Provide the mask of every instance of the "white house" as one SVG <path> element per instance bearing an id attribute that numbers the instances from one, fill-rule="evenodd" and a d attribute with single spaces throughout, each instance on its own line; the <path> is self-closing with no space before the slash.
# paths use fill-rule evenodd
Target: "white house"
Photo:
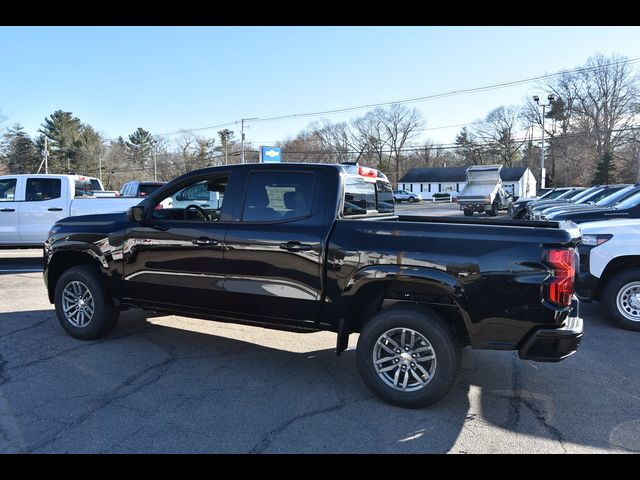
<path id="1" fill-rule="evenodd" d="M 443 167 L 441 168 L 415 168 L 407 171 L 398 183 L 398 189 L 419 193 L 426 199 L 430 199 L 436 193 L 449 193 L 454 196 L 466 186 L 466 167 Z M 500 172 L 504 190 L 510 192 L 515 197 L 531 197 L 536 195 L 537 182 L 529 167 L 503 167 Z"/>

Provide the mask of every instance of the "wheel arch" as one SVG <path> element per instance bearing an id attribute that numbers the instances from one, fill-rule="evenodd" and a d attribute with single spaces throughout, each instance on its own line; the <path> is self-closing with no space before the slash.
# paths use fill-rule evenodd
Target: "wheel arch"
<path id="1" fill-rule="evenodd" d="M 54 295 L 57 283 L 64 272 L 70 268 L 81 265 L 93 265 L 99 268 L 101 272 L 105 273 L 105 269 L 101 261 L 93 251 L 89 250 L 62 250 L 54 253 L 49 260 L 46 268 L 48 296 L 50 303 L 54 303 Z"/>
<path id="2" fill-rule="evenodd" d="M 470 321 L 464 302 L 464 289 L 458 280 L 445 272 L 433 269 L 396 266 L 376 266 L 362 269 L 350 279 L 348 286 L 343 295 L 348 298 L 348 306 L 345 310 L 344 317 L 339 326 L 337 351 L 339 353 L 346 348 L 348 334 L 359 332 L 369 319 L 377 312 L 401 304 L 418 305 L 427 307 L 439 314 L 453 329 L 458 337 L 465 341 L 468 336 Z"/>
<path id="3" fill-rule="evenodd" d="M 610 279 L 617 273 L 628 268 L 640 268 L 640 255 L 627 255 L 625 256 L 619 256 L 612 259 L 606 266 L 597 283 L 594 299 L 598 301 L 602 299 L 602 295 L 605 287 Z"/>

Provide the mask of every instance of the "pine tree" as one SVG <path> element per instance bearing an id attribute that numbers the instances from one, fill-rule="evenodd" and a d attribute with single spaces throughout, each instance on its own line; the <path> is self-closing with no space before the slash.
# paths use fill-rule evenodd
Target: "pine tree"
<path id="1" fill-rule="evenodd" d="M 128 137 L 129 141 L 126 143 L 127 151 L 131 157 L 132 161 L 136 164 L 144 168 L 149 167 L 149 160 L 156 144 L 156 141 L 152 135 L 147 131 L 140 127 Z"/>
<path id="2" fill-rule="evenodd" d="M 613 160 L 613 156 L 609 151 L 605 151 L 598 162 L 592 185 L 603 185 L 608 184 L 613 181 L 613 177 L 615 172 L 615 165 Z"/>
<path id="3" fill-rule="evenodd" d="M 4 134 L 0 149 L 4 162 L 10 173 L 14 174 L 29 173 L 36 173 L 41 161 L 34 143 L 27 133 L 26 133 L 21 125 L 17 123 Z"/>
<path id="4" fill-rule="evenodd" d="M 38 150 L 44 149 L 44 137 L 48 137 L 49 163 L 50 171 L 63 172 L 76 169 L 77 167 L 75 159 L 78 148 L 78 142 L 81 136 L 83 125 L 79 118 L 73 116 L 72 112 L 65 112 L 61 110 L 57 110 L 43 121 L 44 122 L 38 131 L 42 134 L 37 141 Z"/>

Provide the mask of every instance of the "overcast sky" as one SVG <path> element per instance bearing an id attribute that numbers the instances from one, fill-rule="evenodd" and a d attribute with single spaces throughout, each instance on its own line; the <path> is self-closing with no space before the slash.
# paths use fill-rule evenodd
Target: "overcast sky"
<path id="1" fill-rule="evenodd" d="M 640 27 L 28 27 L 0 27 L 0 113 L 5 119 L 0 128 L 19 122 L 33 135 L 47 115 L 58 109 L 70 111 L 108 137 L 126 136 L 140 126 L 158 135 L 183 129 L 206 127 L 253 117 L 262 118 L 335 109 L 392 101 L 526 78 L 580 66 L 594 53 L 616 53 L 632 58 L 640 57 Z M 423 114 L 428 128 L 474 122 L 499 105 L 520 104 L 527 95 L 547 95 L 533 84 L 522 85 L 413 103 Z M 246 140 L 265 145 L 296 134 L 312 121 L 324 118 L 339 122 L 366 113 L 365 109 L 341 114 L 249 123 Z M 439 143 L 452 142 L 460 127 L 426 130 L 424 134 Z M 196 132 L 214 138 L 221 127 Z M 239 132 L 239 124 L 225 127 Z"/>

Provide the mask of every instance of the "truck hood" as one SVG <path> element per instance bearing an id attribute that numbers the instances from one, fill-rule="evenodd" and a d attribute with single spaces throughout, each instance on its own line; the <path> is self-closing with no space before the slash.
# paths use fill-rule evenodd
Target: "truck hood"
<path id="1" fill-rule="evenodd" d="M 548 216 L 548 220 L 557 220 L 557 217 L 563 216 L 565 215 L 570 216 L 571 219 L 576 218 L 580 218 L 586 216 L 597 214 L 602 214 L 606 212 L 614 212 L 618 211 L 614 208 L 606 207 L 594 207 L 592 208 L 588 208 L 582 209 L 575 211 L 562 211 Z"/>
<path id="2" fill-rule="evenodd" d="M 601 220 L 590 222 L 581 223 L 580 228 L 581 232 L 586 233 L 614 233 L 613 229 L 621 228 L 621 229 L 640 226 L 640 219 L 611 219 L 607 220 Z"/>
<path id="3" fill-rule="evenodd" d="M 120 212 L 116 213 L 96 214 L 66 217 L 56 222 L 56 225 L 64 226 L 67 225 L 104 225 L 117 223 L 128 222 L 127 213 L 125 212 Z"/>

